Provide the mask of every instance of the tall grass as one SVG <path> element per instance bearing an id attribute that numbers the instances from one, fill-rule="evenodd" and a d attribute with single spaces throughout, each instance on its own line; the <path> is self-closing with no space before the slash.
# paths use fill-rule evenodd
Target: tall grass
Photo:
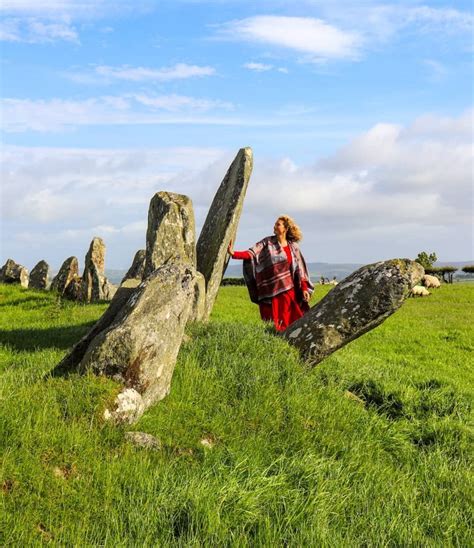
<path id="1" fill-rule="evenodd" d="M 222 287 L 209 325 L 189 325 L 188 338 L 180 352 L 170 396 L 149 410 L 133 429 L 154 434 L 163 444 L 159 452 L 137 448 L 125 440 L 123 428 L 114 428 L 102 421 L 102 409 L 118 388 L 112 381 L 94 377 L 51 378 L 46 374 L 101 313 L 106 305 L 83 306 L 59 301 L 54 295 L 2 286 L 0 292 L 0 482 L 1 488 L 0 545 L 52 544 L 122 546 L 152 545 L 321 546 L 384 545 L 468 546 L 471 541 L 470 465 L 472 448 L 469 426 L 473 388 L 473 284 L 444 286 L 427 299 L 410 300 L 382 325 L 328 358 L 315 369 L 309 369 L 288 345 L 260 322 L 257 308 L 249 302 L 244 287 Z"/>

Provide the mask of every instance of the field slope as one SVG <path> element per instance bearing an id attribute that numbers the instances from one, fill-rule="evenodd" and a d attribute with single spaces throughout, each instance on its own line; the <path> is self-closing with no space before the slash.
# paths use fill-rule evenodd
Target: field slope
<path id="1" fill-rule="evenodd" d="M 23 546 L 39 544 L 86 546 L 218 545 L 255 546 L 408 546 L 469 546 L 472 528 L 471 433 L 469 429 L 473 388 L 474 338 L 474 284 L 462 283 L 442 287 L 427 299 L 412 299 L 382 325 L 333 355 L 311 371 L 291 348 L 260 323 L 256 307 L 250 304 L 244 287 L 222 287 L 209 325 L 188 327 L 188 340 L 181 349 L 170 396 L 149 410 L 133 429 L 154 434 L 163 444 L 159 452 L 136 448 L 124 439 L 125 429 L 113 428 L 102 421 L 102 411 L 119 389 L 112 381 L 93 377 L 50 378 L 47 373 L 101 314 L 106 305 L 84 306 L 60 301 L 55 295 L 0 285 L 0 545 Z M 318 286 L 319 298 L 328 290 Z"/>

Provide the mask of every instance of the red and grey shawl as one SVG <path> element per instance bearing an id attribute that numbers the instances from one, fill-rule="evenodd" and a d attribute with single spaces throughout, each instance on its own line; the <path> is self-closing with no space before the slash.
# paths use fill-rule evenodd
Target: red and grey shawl
<path id="1" fill-rule="evenodd" d="M 251 301 L 257 303 L 268 301 L 279 294 L 294 288 L 298 300 L 302 300 L 301 282 L 306 281 L 308 291 L 312 293 L 314 287 L 310 280 L 309 275 L 305 261 L 296 242 L 288 241 L 292 257 L 290 268 L 285 251 L 278 241 L 277 236 L 269 236 L 258 242 L 248 250 L 251 256 L 251 260 L 244 260 L 243 267 L 244 278 L 248 289 Z"/>

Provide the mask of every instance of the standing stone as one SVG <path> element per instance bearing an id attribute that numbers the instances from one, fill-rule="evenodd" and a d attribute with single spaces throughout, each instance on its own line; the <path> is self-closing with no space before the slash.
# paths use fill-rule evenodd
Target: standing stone
<path id="1" fill-rule="evenodd" d="M 194 213 L 191 200 L 186 196 L 168 192 L 157 192 L 150 201 L 148 216 L 148 223 L 146 241 L 146 255 L 143 279 L 150 275 L 156 269 L 169 261 L 173 261 L 178 258 L 184 263 L 196 266 L 195 235 L 195 228 Z"/>
<path id="2" fill-rule="evenodd" d="M 105 243 L 100 237 L 94 237 L 85 258 L 85 266 L 82 278 L 81 293 L 81 297 L 84 302 L 95 302 L 103 300 L 111 300 L 116 289 L 108 280 L 105 276 Z"/>
<path id="3" fill-rule="evenodd" d="M 121 282 L 122 283 L 129 279 L 137 279 L 142 280 L 145 266 L 146 250 L 138 250 L 135 255 L 131 266 L 123 278 Z"/>
<path id="4" fill-rule="evenodd" d="M 204 276 L 206 283 L 206 299 L 204 319 L 208 319 L 212 310 L 223 275 L 229 260 L 227 249 L 230 240 L 235 238 L 245 196 L 253 165 L 253 155 L 250 147 L 240 149 L 223 180 L 213 200 L 197 244 L 197 268 Z"/>
<path id="5" fill-rule="evenodd" d="M 80 301 L 82 296 L 82 278 L 76 274 L 70 281 L 63 292 L 63 296 L 67 299 L 73 301 Z"/>
<path id="6" fill-rule="evenodd" d="M 0 283 L 11 284 L 19 284 L 23 287 L 27 288 L 29 283 L 29 277 L 28 270 L 24 267 L 9 258 L 0 270 Z"/>
<path id="7" fill-rule="evenodd" d="M 49 274 L 50 268 L 47 262 L 41 259 L 35 266 L 32 270 L 30 274 L 29 287 L 37 289 L 47 289 L 49 285 Z"/>
<path id="8" fill-rule="evenodd" d="M 425 270 L 418 263 L 407 259 L 395 259 L 364 266 L 343 280 L 301 318 L 290 325 L 281 335 L 299 349 L 302 356 L 309 364 L 314 366 L 335 351 L 378 325 L 397 310 L 409 295 L 411 288 L 421 280 Z"/>
<path id="9" fill-rule="evenodd" d="M 96 374 L 104 375 L 122 383 L 124 388 L 117 398 L 112 409 L 106 410 L 105 417 L 123 422 L 135 422 L 149 405 L 164 398 L 168 394 L 176 360 L 191 309 L 195 283 L 196 273 L 193 267 L 180 263 L 169 263 L 154 271 L 148 278 L 141 283 L 118 312 L 110 326 L 98 334 L 90 343 L 79 365 L 80 372 L 92 371 Z"/>
<path id="10" fill-rule="evenodd" d="M 77 257 L 71 256 L 64 261 L 57 275 L 53 278 L 50 289 L 57 291 L 62 295 L 64 294 L 67 287 L 71 282 L 74 279 L 78 277 L 78 262 Z"/>

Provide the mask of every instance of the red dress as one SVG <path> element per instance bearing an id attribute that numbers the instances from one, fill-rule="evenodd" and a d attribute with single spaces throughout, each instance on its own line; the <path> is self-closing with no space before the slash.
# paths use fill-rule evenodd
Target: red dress
<path id="1" fill-rule="evenodd" d="M 276 329 L 279 331 L 283 331 L 292 323 L 303 316 L 305 311 L 303 311 L 297 302 L 294 287 L 277 295 L 271 299 L 271 303 L 265 302 L 260 302 L 259 307 L 262 320 L 267 321 L 273 321 Z M 251 254 L 247 251 L 234 251 L 233 258 L 238 259 L 247 260 L 251 259 Z M 290 267 L 292 263 L 292 255 L 289 246 L 284 246 L 283 249 L 287 255 L 288 265 Z M 307 291 L 307 285 L 303 280 L 301 290 Z"/>

